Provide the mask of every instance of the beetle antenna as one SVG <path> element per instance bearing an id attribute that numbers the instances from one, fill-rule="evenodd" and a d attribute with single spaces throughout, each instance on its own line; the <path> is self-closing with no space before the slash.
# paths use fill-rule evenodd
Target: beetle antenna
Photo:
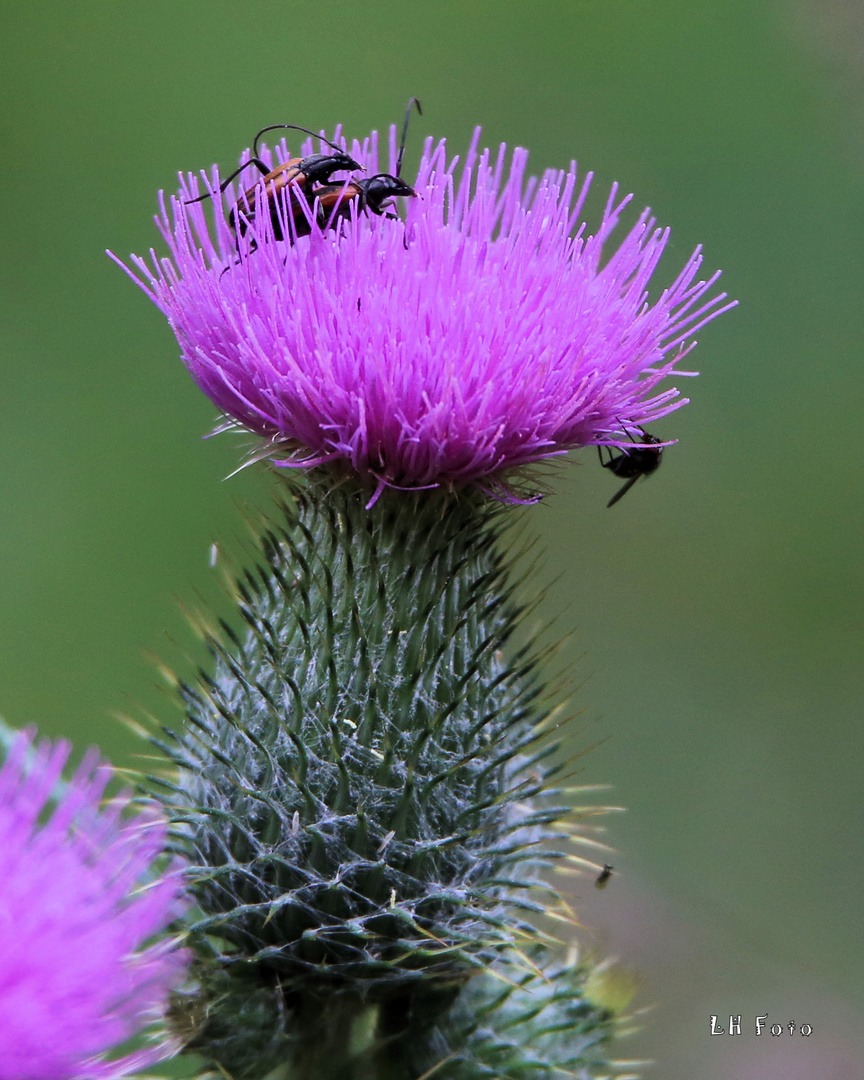
<path id="1" fill-rule="evenodd" d="M 401 179 L 401 168 L 405 148 L 408 126 L 412 107 L 416 106 L 418 114 L 422 116 L 422 109 L 420 101 L 416 97 L 412 97 L 409 101 L 406 110 L 401 134 L 401 138 L 399 150 L 397 158 L 396 177 Z"/>
<path id="2" fill-rule="evenodd" d="M 230 183 L 234 179 L 250 165 L 254 165 L 258 168 L 262 175 L 267 175 L 270 171 L 265 164 L 257 158 L 251 158 L 238 168 L 231 173 L 220 185 L 219 192 L 224 193 Z M 203 201 L 211 197 L 211 193 L 209 191 L 204 194 L 192 199 L 184 201 L 184 205 L 189 205 Z"/>
<path id="3" fill-rule="evenodd" d="M 340 153 L 344 152 L 343 149 L 327 139 L 323 136 L 301 126 L 290 124 L 273 124 L 265 127 L 258 131 L 253 142 L 253 153 L 257 158 L 258 154 L 258 141 L 263 134 L 269 131 L 279 129 L 290 129 L 300 131 L 314 138 L 318 138 L 332 148 Z"/>

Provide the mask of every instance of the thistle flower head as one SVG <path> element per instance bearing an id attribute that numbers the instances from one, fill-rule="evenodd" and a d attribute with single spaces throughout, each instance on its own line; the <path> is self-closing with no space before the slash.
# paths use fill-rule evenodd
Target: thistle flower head
<path id="1" fill-rule="evenodd" d="M 163 945 L 140 946 L 176 916 L 181 884 L 176 874 L 158 876 L 153 869 L 166 844 L 165 824 L 153 813 L 123 818 L 128 799 L 115 799 L 105 808 L 99 803 L 111 773 L 94 752 L 87 754 L 68 785 L 59 779 L 70 750 L 65 742 L 33 744 L 30 733 L 23 733 L 13 743 L 0 777 L 0 1080 L 96 1080 L 124 1076 L 164 1055 L 156 1045 L 112 1060 L 110 1050 L 158 1018 L 170 988 L 182 974 L 184 955 Z"/>
<path id="2" fill-rule="evenodd" d="M 479 130 L 460 168 L 443 143 L 427 140 L 404 220 L 362 212 L 356 198 L 345 221 L 326 217 L 324 202 L 287 185 L 274 199 L 273 213 L 261 213 L 265 189 L 257 188 L 254 215 L 240 188 L 229 186 L 224 195 L 227 215 L 209 219 L 196 176 L 188 175 L 157 220 L 172 257 L 133 258 L 138 281 L 168 319 L 180 342 L 184 362 L 197 383 L 228 418 L 268 440 L 264 454 L 285 467 L 339 462 L 382 486 L 417 488 L 474 482 L 495 488 L 519 467 L 590 444 L 632 447 L 635 430 L 685 404 L 677 389 L 661 385 L 679 366 L 694 344 L 693 333 L 730 305 L 712 289 L 718 275 L 697 281 L 702 256 L 697 249 L 668 287 L 650 300 L 648 286 L 669 238 L 646 210 L 612 251 L 609 242 L 628 201 L 613 188 L 595 233 L 579 222 L 590 178 L 578 182 L 576 166 L 526 179 L 527 151 L 478 151 Z M 379 170 L 375 133 L 345 148 L 371 174 Z M 220 181 L 216 169 L 203 183 L 217 202 Z M 275 155 L 261 151 L 267 165 L 290 157 L 283 143 Z M 291 239 L 295 219 L 312 232 Z M 390 171 L 396 161 L 395 128 L 390 137 Z"/>

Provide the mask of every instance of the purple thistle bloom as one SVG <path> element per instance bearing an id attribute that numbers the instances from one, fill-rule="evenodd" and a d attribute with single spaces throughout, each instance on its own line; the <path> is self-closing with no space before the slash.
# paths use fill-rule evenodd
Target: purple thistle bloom
<path id="1" fill-rule="evenodd" d="M 172 258 L 132 258 L 142 278 L 127 270 L 169 319 L 195 382 L 230 419 L 268 440 L 261 454 L 284 466 L 311 466 L 340 461 L 383 486 L 419 488 L 476 481 L 500 489 L 510 470 L 586 445 L 634 446 L 641 428 L 686 403 L 675 388 L 659 388 L 667 376 L 695 374 L 679 369 L 700 328 L 730 306 L 723 293 L 710 295 L 718 276 L 696 281 L 702 258 L 698 248 L 671 284 L 650 304 L 647 288 L 669 236 L 645 210 L 614 252 L 603 251 L 629 200 L 613 188 L 595 234 L 578 223 L 592 175 L 577 185 L 576 167 L 525 179 L 526 150 L 478 153 L 478 129 L 459 175 L 443 144 L 427 140 L 414 189 L 420 197 L 407 200 L 405 222 L 353 212 L 350 219 L 319 228 L 309 210 L 311 234 L 291 244 L 276 238 L 270 213 L 251 214 L 247 231 L 238 240 L 220 212 L 211 222 L 204 203 L 187 204 L 200 193 L 196 176 L 181 177 L 181 190 L 157 220 Z M 376 133 L 346 149 L 371 175 L 378 170 Z M 298 195 L 285 188 L 279 195 L 277 234 L 289 234 Z M 229 186 L 224 203 L 230 211 L 252 179 L 244 172 L 245 184 Z M 216 169 L 204 183 L 218 205 L 219 178 Z M 396 159 L 395 127 L 390 136 L 390 170 Z M 283 142 L 275 161 L 290 157 Z"/>
<path id="2" fill-rule="evenodd" d="M 66 742 L 33 744 L 31 731 L 18 735 L 0 772 L 0 1080 L 99 1080 L 124 1076 L 165 1056 L 167 1048 L 153 1045 L 110 1061 L 106 1053 L 164 1014 L 168 990 L 182 978 L 186 957 L 167 943 L 140 947 L 178 914 L 182 884 L 178 873 L 156 874 L 153 869 L 166 844 L 166 823 L 153 811 L 124 819 L 128 796 L 99 805 L 112 771 L 90 750 L 67 785 L 59 779 L 70 749 Z"/>

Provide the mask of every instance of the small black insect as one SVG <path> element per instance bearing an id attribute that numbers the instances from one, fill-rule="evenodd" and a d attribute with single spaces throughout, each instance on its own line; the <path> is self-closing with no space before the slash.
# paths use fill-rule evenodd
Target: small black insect
<path id="1" fill-rule="evenodd" d="M 618 453 L 613 453 L 611 448 L 607 447 L 610 457 L 605 461 L 602 452 L 603 448 L 598 445 L 598 452 L 602 466 L 608 469 L 615 475 L 627 481 L 607 504 L 607 508 L 611 507 L 625 495 L 640 477 L 647 476 L 656 471 L 660 464 L 664 447 L 659 439 L 639 428 L 639 434 L 642 445 L 623 449 Z"/>
<path id="2" fill-rule="evenodd" d="M 603 867 L 595 882 L 595 887 L 599 889 L 605 888 L 609 881 L 612 875 L 614 867 L 607 863 Z"/>

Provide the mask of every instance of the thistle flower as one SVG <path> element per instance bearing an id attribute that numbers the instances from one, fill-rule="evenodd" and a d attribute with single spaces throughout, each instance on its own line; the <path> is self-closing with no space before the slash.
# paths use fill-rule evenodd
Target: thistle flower
<path id="1" fill-rule="evenodd" d="M 119 798 L 102 808 L 99 803 L 112 772 L 91 750 L 67 785 L 59 779 L 70 749 L 66 742 L 33 744 L 31 733 L 24 732 L 14 741 L 0 773 L 0 1080 L 96 1080 L 123 1076 L 166 1055 L 155 1045 L 110 1060 L 109 1051 L 159 1017 L 169 989 L 182 975 L 184 955 L 162 944 L 140 947 L 178 913 L 179 876 L 153 872 L 166 841 L 165 823 L 151 812 L 124 819 L 128 798 Z"/>
<path id="2" fill-rule="evenodd" d="M 604 251 L 630 197 L 620 198 L 614 186 L 593 236 L 579 220 L 592 175 L 578 184 L 576 166 L 526 179 L 527 151 L 478 152 L 478 129 L 460 173 L 441 142 L 427 141 L 404 221 L 358 213 L 334 228 L 316 224 L 310 208 L 311 235 L 290 244 L 279 238 L 290 231 L 259 213 L 238 239 L 219 212 L 209 224 L 197 181 L 190 173 L 157 219 L 172 258 L 132 258 L 141 278 L 127 270 L 169 319 L 193 379 L 231 421 L 265 438 L 262 455 L 285 467 L 342 463 L 377 486 L 416 488 L 473 483 L 506 490 L 514 469 L 588 444 L 631 447 L 638 429 L 686 403 L 677 390 L 659 385 L 669 376 L 695 374 L 679 368 L 699 328 L 726 309 L 725 293 L 711 295 L 717 276 L 696 280 L 702 258 L 698 248 L 660 297 L 649 303 L 647 287 L 669 238 L 646 209 L 613 252 Z M 347 149 L 371 173 L 379 171 L 376 133 Z M 279 212 L 286 223 L 300 195 L 285 188 Z M 218 202 L 219 175 L 216 169 L 203 183 Z M 289 157 L 284 142 L 274 158 L 265 148 L 261 155 L 268 165 Z M 239 193 L 232 184 L 225 193 L 226 207 L 236 207 Z M 390 170 L 396 159 L 395 128 L 390 136 Z"/>

